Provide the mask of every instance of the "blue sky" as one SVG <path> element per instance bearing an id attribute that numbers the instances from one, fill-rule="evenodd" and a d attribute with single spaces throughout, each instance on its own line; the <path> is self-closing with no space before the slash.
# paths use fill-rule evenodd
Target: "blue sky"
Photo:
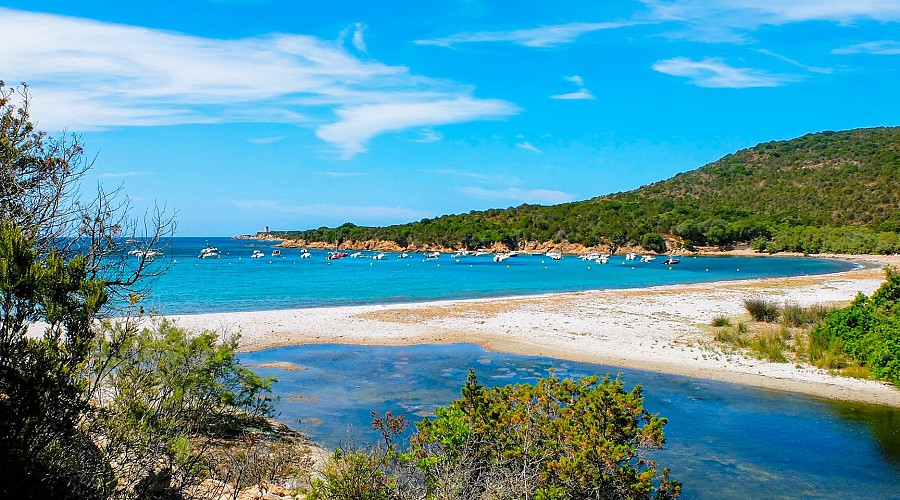
<path id="1" fill-rule="evenodd" d="M 263 228 L 296 229 L 343 224 L 382 225 L 524 203 L 555 204 L 631 189 L 701 166 L 731 152 L 763 142 L 827 130 L 900 125 L 900 1 L 890 0 L 502 1 L 367 1 L 187 0 L 144 3 L 112 2 L 0 1 L 0 80 L 29 83 L 33 94 L 33 116 L 42 130 L 79 132 L 94 163 L 84 189 L 122 187 L 138 216 L 155 203 L 177 212 L 179 236 L 251 234 Z"/>

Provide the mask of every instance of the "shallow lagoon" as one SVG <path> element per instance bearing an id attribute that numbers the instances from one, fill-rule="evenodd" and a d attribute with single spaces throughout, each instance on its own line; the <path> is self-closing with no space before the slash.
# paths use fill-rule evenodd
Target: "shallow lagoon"
<path id="1" fill-rule="evenodd" d="M 490 352 L 473 345 L 430 345 L 399 347 L 316 345 L 274 349 L 241 355 L 242 364 L 249 365 L 278 361 L 292 362 L 304 369 L 294 371 L 255 367 L 260 374 L 278 376 L 279 419 L 306 432 L 313 440 L 333 448 L 351 436 L 364 440 L 374 438 L 369 429 L 371 411 L 403 413 L 414 420 L 457 398 L 469 368 L 474 367 L 481 383 L 492 385 L 532 381 L 553 368 L 559 377 L 575 377 L 621 373 L 626 385 L 640 384 L 644 388 L 645 408 L 668 418 L 666 450 L 656 455 L 660 463 L 671 468 L 673 477 L 685 483 L 685 498 L 898 498 L 900 481 L 900 410 L 855 403 L 845 403 L 693 378 L 550 359 Z"/>

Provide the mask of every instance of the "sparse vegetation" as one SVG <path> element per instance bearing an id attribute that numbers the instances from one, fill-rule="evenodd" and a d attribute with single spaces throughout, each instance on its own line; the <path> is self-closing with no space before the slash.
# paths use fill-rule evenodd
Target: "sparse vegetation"
<path id="1" fill-rule="evenodd" d="M 731 325 L 730 319 L 727 316 L 721 315 L 713 318 L 710 324 L 714 327 L 726 327 Z"/>
<path id="2" fill-rule="evenodd" d="M 771 323 L 777 321 L 781 314 L 781 307 L 775 302 L 759 298 L 749 298 L 744 301 L 745 308 L 755 321 Z"/>

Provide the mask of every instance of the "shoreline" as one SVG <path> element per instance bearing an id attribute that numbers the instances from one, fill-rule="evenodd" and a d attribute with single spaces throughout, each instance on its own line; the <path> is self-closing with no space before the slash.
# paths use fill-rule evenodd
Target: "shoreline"
<path id="1" fill-rule="evenodd" d="M 181 326 L 193 330 L 213 330 L 222 334 L 241 333 L 239 349 L 244 352 L 287 346 L 315 344 L 394 345 L 472 343 L 490 350 L 522 355 L 533 355 L 715 380 L 834 399 L 900 407 L 900 390 L 887 383 L 834 376 L 820 369 L 786 363 L 772 363 L 712 348 L 711 318 L 721 315 L 732 317 L 744 315 L 743 299 L 755 296 L 799 305 L 849 303 L 859 291 L 870 296 L 883 281 L 883 265 L 900 266 L 899 256 L 833 256 L 861 264 L 860 268 L 833 274 L 660 286 L 632 289 L 614 289 L 494 298 L 451 300 L 430 302 L 166 316 Z"/>

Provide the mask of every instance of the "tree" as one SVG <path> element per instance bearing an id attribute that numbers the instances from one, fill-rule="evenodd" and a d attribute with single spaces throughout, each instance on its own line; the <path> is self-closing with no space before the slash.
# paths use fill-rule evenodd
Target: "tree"
<path id="1" fill-rule="evenodd" d="M 655 462 L 647 457 L 648 452 L 661 448 L 664 442 L 662 428 L 667 420 L 644 410 L 640 386 L 626 392 L 620 379 L 589 377 L 577 381 L 549 376 L 532 385 L 521 384 L 489 389 L 479 384 L 474 372 L 470 372 L 460 399 L 448 406 L 437 409 L 435 418 L 417 422 L 418 434 L 413 437 L 413 455 L 424 472 L 428 489 L 442 491 L 456 498 L 500 497 L 505 498 L 651 498 L 676 498 L 680 492 L 680 484 L 669 480 L 667 468 L 658 476 Z"/>
<path id="2" fill-rule="evenodd" d="M 144 254 L 130 258 L 128 248 L 146 249 L 163 245 L 174 229 L 174 221 L 158 209 L 141 223 L 128 217 L 128 201 L 101 189 L 92 202 L 84 202 L 78 187 L 92 163 L 86 160 L 77 135 L 54 138 L 34 129 L 29 113 L 30 97 L 27 85 L 11 88 L 0 80 L 0 301 L 0 468 L 9 480 L 0 483 L 0 491 L 26 498 L 100 497 L 113 477 L 83 425 L 90 415 L 91 389 L 97 390 L 78 375 L 96 337 L 95 322 L 113 297 L 141 291 L 143 279 L 165 269 Z"/>

